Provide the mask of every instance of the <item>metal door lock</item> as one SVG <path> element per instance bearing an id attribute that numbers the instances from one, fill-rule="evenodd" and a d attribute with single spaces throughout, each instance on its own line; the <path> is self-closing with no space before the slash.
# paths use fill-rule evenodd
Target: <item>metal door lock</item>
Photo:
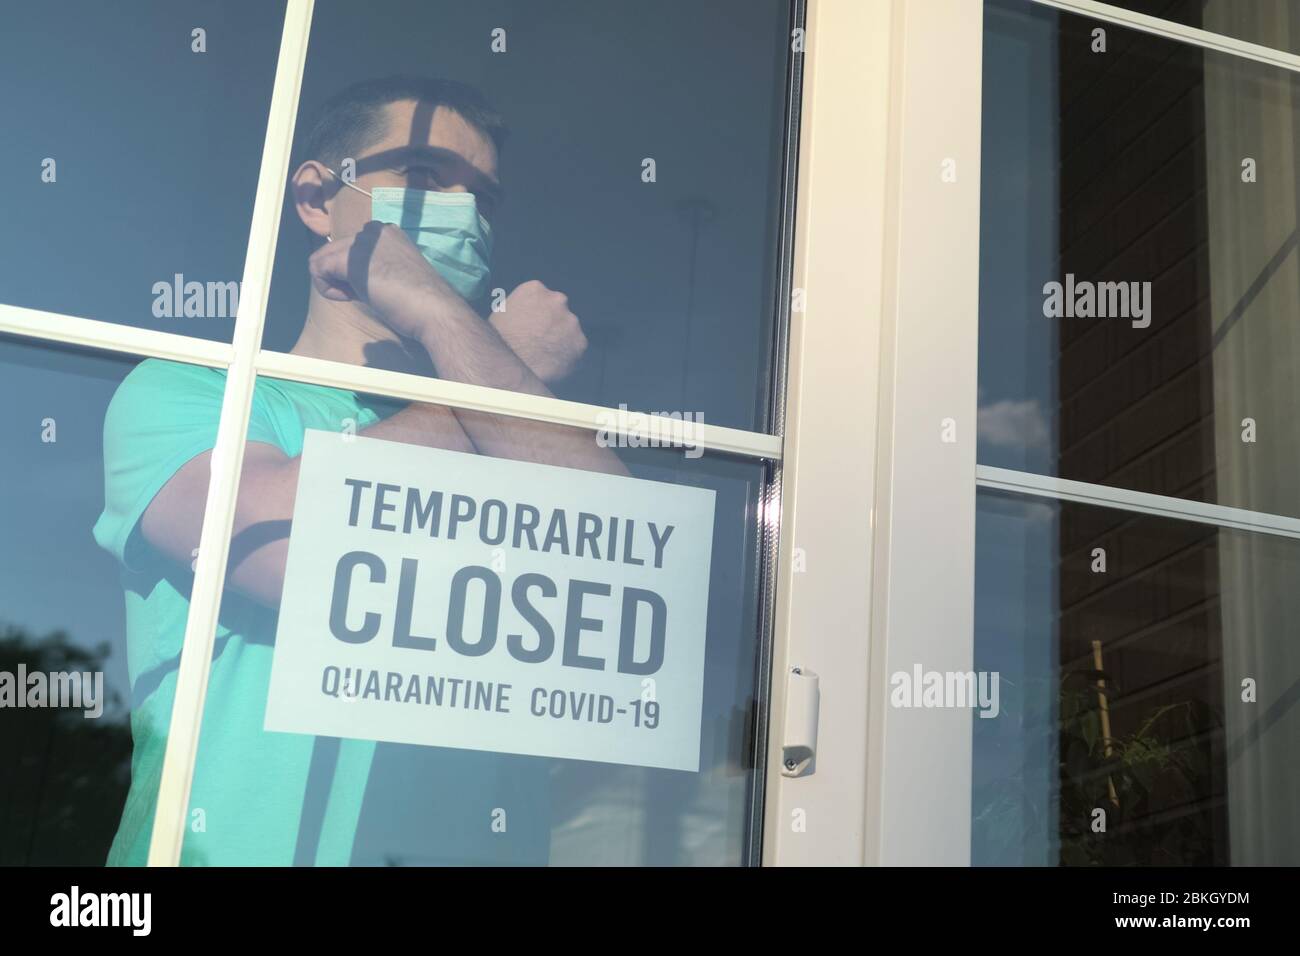
<path id="1" fill-rule="evenodd" d="M 815 770 L 815 763 L 819 705 L 819 679 L 817 674 L 805 668 L 795 666 L 790 668 L 787 679 L 786 709 L 782 741 L 781 774 L 788 777 L 798 777 L 812 774 Z"/>

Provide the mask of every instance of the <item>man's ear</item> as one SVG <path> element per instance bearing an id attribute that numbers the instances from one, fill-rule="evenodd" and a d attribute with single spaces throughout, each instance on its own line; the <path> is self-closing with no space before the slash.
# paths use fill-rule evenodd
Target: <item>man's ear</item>
<path id="1" fill-rule="evenodd" d="M 339 184 L 336 178 L 325 165 L 315 160 L 310 160 L 301 164 L 290 179 L 296 210 L 301 220 L 311 232 L 323 240 L 332 232 L 331 211 L 333 198 L 338 192 Z"/>

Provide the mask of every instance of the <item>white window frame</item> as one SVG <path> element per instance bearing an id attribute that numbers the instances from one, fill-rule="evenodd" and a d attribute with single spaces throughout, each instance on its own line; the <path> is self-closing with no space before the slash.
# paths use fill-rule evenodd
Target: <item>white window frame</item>
<path id="1" fill-rule="evenodd" d="M 224 369 L 226 377 L 220 420 L 211 458 L 211 474 L 148 856 L 149 866 L 178 866 L 188 821 L 188 805 L 196 760 L 254 386 L 259 376 L 290 379 L 375 395 L 613 433 L 649 438 L 649 423 L 610 414 L 612 408 L 334 362 L 265 350 L 261 345 L 315 0 L 287 0 L 233 337 L 229 344 L 0 303 L 0 331 L 37 341 L 68 344 L 144 358 L 152 357 Z M 656 423 L 701 449 L 772 463 L 778 475 L 784 446 L 778 413 L 774 435 L 698 422 L 688 437 L 681 421 Z M 763 504 L 779 512 L 780 486 L 774 481 Z M 769 562 L 776 546 L 775 530 L 765 531 Z M 767 689 L 755 689 L 761 701 Z"/>
<path id="2" fill-rule="evenodd" d="M 895 711 L 888 706 L 889 675 L 921 662 L 927 670 L 973 668 L 975 506 L 980 487 L 1300 538 L 1300 519 L 976 465 L 981 111 L 983 3 L 961 0 L 810 0 L 795 271 L 809 302 L 806 314 L 793 316 L 782 535 L 769 743 L 764 862 L 774 864 L 970 865 L 972 736 L 970 710 Z M 1089 0 L 1025 1 L 1300 73 L 1300 56 Z M 817 765 L 811 774 L 788 778 L 780 771 L 788 673 L 794 666 L 820 675 Z M 940 421 L 954 419 L 957 442 L 940 442 Z M 940 162 L 955 159 L 957 182 L 941 182 Z"/>

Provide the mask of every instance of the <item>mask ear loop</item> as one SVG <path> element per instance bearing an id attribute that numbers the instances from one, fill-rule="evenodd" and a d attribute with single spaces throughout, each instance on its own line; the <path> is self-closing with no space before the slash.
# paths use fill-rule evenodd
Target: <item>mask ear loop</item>
<path id="1" fill-rule="evenodd" d="M 330 167 L 326 166 L 324 168 L 344 185 L 349 187 L 373 199 L 372 194 L 348 181 Z M 332 242 L 332 234 L 327 234 L 327 241 Z"/>

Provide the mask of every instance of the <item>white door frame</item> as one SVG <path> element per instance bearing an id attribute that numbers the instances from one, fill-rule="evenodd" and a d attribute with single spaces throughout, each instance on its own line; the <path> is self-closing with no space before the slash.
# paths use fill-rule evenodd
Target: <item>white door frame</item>
<path id="1" fill-rule="evenodd" d="M 970 670 L 972 647 L 978 283 L 980 101 L 983 4 L 964 0 L 812 0 L 809 7 L 794 284 L 806 291 L 806 310 L 793 316 L 772 707 L 763 857 L 769 865 L 969 863 L 970 711 L 888 709 L 888 674 L 920 664 L 927 669 Z M 781 763 L 791 671 L 795 666 L 818 675 L 820 704 L 813 772 L 787 778 Z"/>

